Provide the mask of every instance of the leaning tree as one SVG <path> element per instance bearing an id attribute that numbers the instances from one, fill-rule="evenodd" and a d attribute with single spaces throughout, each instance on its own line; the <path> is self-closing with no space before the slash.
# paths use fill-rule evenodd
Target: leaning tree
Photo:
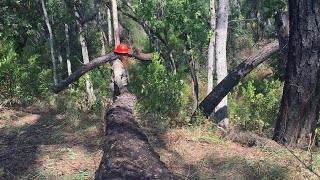
<path id="1" fill-rule="evenodd" d="M 280 110 L 278 116 L 273 139 L 279 143 L 287 146 L 310 145 L 316 142 L 316 128 L 319 117 L 320 99 L 320 1 L 316 0 L 289 0 L 289 14 L 290 28 L 289 43 L 285 77 L 285 82 Z"/>

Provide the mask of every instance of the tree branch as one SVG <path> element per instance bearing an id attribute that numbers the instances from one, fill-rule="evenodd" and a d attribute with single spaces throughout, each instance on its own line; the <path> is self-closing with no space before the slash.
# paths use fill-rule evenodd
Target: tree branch
<path id="1" fill-rule="evenodd" d="M 82 76 L 86 73 L 110 61 L 111 61 L 121 57 L 112 53 L 94 59 L 88 63 L 84 65 L 65 79 L 58 84 L 53 87 L 53 91 L 56 95 L 57 94 L 67 87 L 70 84 L 76 81 Z M 148 61 L 152 60 L 152 53 L 144 54 L 146 53 L 140 53 L 138 54 L 134 53 L 130 53 L 129 56 L 137 59 L 143 61 Z"/>
<path id="2" fill-rule="evenodd" d="M 206 117 L 210 116 L 214 109 L 220 102 L 239 82 L 242 79 L 253 70 L 253 69 L 266 60 L 274 53 L 280 50 L 279 44 L 279 40 L 274 40 L 276 41 L 271 42 L 251 56 L 246 60 L 241 63 L 218 84 L 205 98 L 200 104 L 198 108 Z M 192 116 L 193 118 L 197 115 L 195 111 Z"/>

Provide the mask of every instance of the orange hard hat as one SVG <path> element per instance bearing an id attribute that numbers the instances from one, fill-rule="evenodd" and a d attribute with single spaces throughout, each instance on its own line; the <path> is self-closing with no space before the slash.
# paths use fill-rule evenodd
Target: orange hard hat
<path id="1" fill-rule="evenodd" d="M 122 43 L 120 44 L 116 47 L 114 51 L 115 53 L 124 54 L 128 54 L 129 53 L 129 49 L 127 45 Z"/>

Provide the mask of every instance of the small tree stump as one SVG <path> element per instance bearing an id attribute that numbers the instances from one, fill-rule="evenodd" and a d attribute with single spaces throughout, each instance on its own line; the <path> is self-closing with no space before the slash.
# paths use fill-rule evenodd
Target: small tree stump
<path id="1" fill-rule="evenodd" d="M 106 125 L 106 138 L 105 143 L 103 146 L 104 153 L 99 167 L 95 175 L 95 179 L 103 180 L 108 179 L 108 180 L 115 179 L 162 179 L 160 180 L 169 179 L 174 179 L 173 174 L 166 168 L 165 164 L 161 161 L 159 156 L 153 149 L 149 143 L 146 135 L 142 131 L 135 120 L 134 114 L 134 110 L 136 102 L 136 97 L 128 92 L 120 95 L 112 106 L 108 109 L 105 117 Z"/>

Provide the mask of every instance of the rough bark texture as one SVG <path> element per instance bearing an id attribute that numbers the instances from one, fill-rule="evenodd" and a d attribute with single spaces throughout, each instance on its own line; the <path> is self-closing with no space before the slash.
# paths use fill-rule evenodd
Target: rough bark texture
<path id="1" fill-rule="evenodd" d="M 280 68 L 281 76 L 284 79 L 285 68 L 286 66 L 288 54 L 288 50 L 289 34 L 289 17 L 287 13 L 284 13 L 280 11 L 276 13 L 275 20 L 275 28 L 277 33 L 278 41 L 279 39 L 279 44 L 281 49 L 281 53 L 279 54 L 281 61 L 279 62 Z"/>
<path id="2" fill-rule="evenodd" d="M 267 59 L 270 55 L 279 50 L 279 44 L 277 40 L 275 40 L 261 49 L 246 60 L 239 64 L 234 71 L 230 72 L 213 90 L 210 94 L 205 97 L 205 98 L 200 104 L 198 108 L 206 117 L 210 116 L 214 109 L 219 103 L 233 88 L 233 87 L 237 85 L 242 78 L 243 78 L 249 73 L 256 67 Z M 195 112 L 193 116 L 194 117 L 195 116 Z"/>
<path id="3" fill-rule="evenodd" d="M 308 0 L 303 1 L 295 0 L 289 0 L 289 18 L 290 26 L 288 61 L 286 65 L 285 84 L 282 98 L 280 111 L 278 116 L 273 139 L 279 143 L 288 146 L 303 146 L 315 144 L 316 126 L 319 117 L 320 87 L 320 5 L 320 1 Z"/>
<path id="4" fill-rule="evenodd" d="M 124 93 L 118 97 L 114 104 L 108 109 L 105 117 L 106 125 L 106 140 L 103 148 L 104 152 L 99 168 L 96 172 L 95 179 L 102 180 L 109 179 L 107 180 L 118 179 L 137 179 L 141 180 L 146 179 L 157 179 L 161 180 L 170 179 L 174 179 L 174 177 L 168 169 L 166 168 L 164 163 L 160 161 L 159 155 L 153 150 L 148 141 L 147 137 L 136 123 L 134 115 L 134 109 L 136 102 L 136 97 L 129 93 Z"/>
<path id="5" fill-rule="evenodd" d="M 251 132 L 246 132 L 238 130 L 233 129 L 227 132 L 221 132 L 220 134 L 225 138 L 232 141 L 248 147 L 258 146 L 267 148 L 269 150 L 279 150 L 284 148 L 276 142 L 268 138 L 262 137 L 258 135 Z"/>

